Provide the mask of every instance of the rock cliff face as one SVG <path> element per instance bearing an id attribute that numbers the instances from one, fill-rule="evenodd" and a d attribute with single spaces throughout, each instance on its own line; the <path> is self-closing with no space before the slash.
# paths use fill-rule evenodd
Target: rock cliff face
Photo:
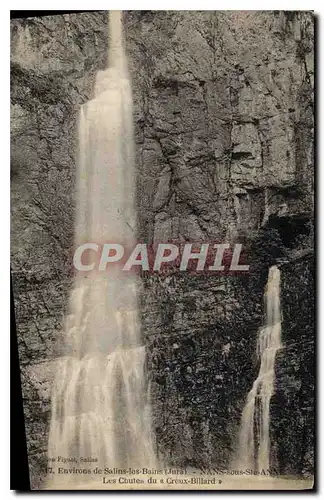
<path id="1" fill-rule="evenodd" d="M 314 170 L 313 159 L 313 14 L 306 12 L 225 12 L 129 11 L 123 15 L 133 89 L 138 181 L 138 237 L 147 243 L 172 241 L 217 241 L 243 243 L 248 256 L 250 273 L 239 276 L 199 276 L 185 273 L 143 277 L 142 319 L 152 381 L 154 420 L 159 453 L 169 464 L 230 467 L 244 401 L 258 370 L 255 350 L 257 331 L 263 319 L 262 296 L 269 265 L 279 261 L 282 268 L 283 336 L 284 349 L 277 358 L 278 384 L 272 407 L 272 461 L 282 474 L 311 475 L 313 468 L 314 304 L 312 243 Z M 107 13 L 97 12 L 12 20 L 12 37 L 12 268 L 32 484 L 35 489 L 41 484 L 46 448 L 50 386 L 55 357 L 59 354 L 62 322 L 72 275 L 71 254 L 73 231 L 77 109 L 92 96 L 95 73 L 105 67 L 108 40 Z"/>

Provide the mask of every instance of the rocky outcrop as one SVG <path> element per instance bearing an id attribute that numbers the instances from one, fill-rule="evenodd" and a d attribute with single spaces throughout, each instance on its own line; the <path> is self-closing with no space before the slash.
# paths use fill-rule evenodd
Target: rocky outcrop
<path id="1" fill-rule="evenodd" d="M 284 422 L 292 422 L 298 436 L 311 436 L 313 408 L 312 375 L 314 323 L 310 312 L 315 300 L 310 290 L 313 206 L 313 14 L 306 12 L 237 11 L 197 12 L 174 11 L 129 11 L 123 15 L 133 89 L 137 163 L 138 237 L 148 243 L 171 241 L 223 241 L 243 243 L 251 267 L 249 275 L 208 277 L 183 273 L 143 277 L 142 320 L 152 382 L 157 447 L 161 456 L 171 464 L 201 466 L 229 466 L 244 402 L 259 365 L 254 353 L 258 327 L 262 321 L 262 296 L 269 266 L 279 259 L 283 277 L 283 343 L 291 346 L 278 357 L 278 391 L 273 406 L 274 464 L 284 474 L 309 474 L 313 467 L 313 437 L 304 437 L 302 446 L 294 431 L 284 430 Z M 40 485 L 45 450 L 49 407 L 50 361 L 58 355 L 64 314 L 71 277 L 77 112 L 80 106 L 92 96 L 95 73 L 106 65 L 107 13 L 98 12 L 12 20 L 12 37 L 12 267 L 21 364 L 23 368 L 25 411 L 33 486 Z"/>
<path id="2" fill-rule="evenodd" d="M 281 472 L 287 476 L 297 474 L 305 476 L 312 476 L 314 467 L 314 441 L 315 437 L 314 424 L 315 376 L 314 344 L 315 310 L 314 294 L 315 290 L 314 273 L 314 257 L 310 255 L 301 259 L 290 261 L 282 266 L 283 285 L 282 285 L 284 348 L 277 357 L 276 372 L 277 385 L 276 396 L 272 403 L 272 429 L 274 458 Z"/>
<path id="3" fill-rule="evenodd" d="M 142 232 L 148 239 L 199 239 L 217 237 L 236 238 L 265 224 L 271 214 L 311 212 L 312 182 L 309 172 L 312 167 L 312 107 L 313 55 L 312 51 L 313 23 L 312 15 L 307 13 L 241 12 L 158 12 L 154 15 L 137 12 L 126 15 L 127 36 L 133 79 L 137 129 L 140 204 L 142 216 Z"/>

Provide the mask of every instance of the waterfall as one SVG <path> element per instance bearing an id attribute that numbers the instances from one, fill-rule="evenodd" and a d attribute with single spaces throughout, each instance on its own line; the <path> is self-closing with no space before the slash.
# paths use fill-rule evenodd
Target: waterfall
<path id="1" fill-rule="evenodd" d="M 257 353 L 260 360 L 259 374 L 250 391 L 242 414 L 239 436 L 238 456 L 236 462 L 236 467 L 241 469 L 248 468 L 258 471 L 269 469 L 270 463 L 270 401 L 274 392 L 275 372 L 275 360 L 277 351 L 281 348 L 281 321 L 280 298 L 280 271 L 276 266 L 272 266 L 269 270 L 267 283 L 264 296 L 265 306 L 265 326 L 260 329 L 257 345 Z"/>
<path id="2" fill-rule="evenodd" d="M 99 467 L 125 468 L 152 467 L 156 466 L 151 426 L 149 392 L 145 371 L 145 350 L 141 340 L 138 306 L 138 279 L 133 275 L 123 276 L 120 268 L 113 266 L 104 271 L 77 272 L 70 295 L 65 325 L 66 353 L 57 363 L 57 375 L 54 383 L 48 449 L 48 456 L 75 459 L 71 464 L 86 466 L 83 459 L 89 457 L 96 459 L 95 465 Z M 94 98 L 81 107 L 79 118 L 79 144 L 76 179 L 77 183 L 75 235 L 75 247 L 85 242 L 93 242 L 99 245 L 110 242 L 133 246 L 136 222 L 135 205 L 135 176 L 131 86 L 127 71 L 127 62 L 123 45 L 121 12 L 114 11 L 109 14 L 109 38 L 108 69 L 98 72 L 95 83 Z"/>

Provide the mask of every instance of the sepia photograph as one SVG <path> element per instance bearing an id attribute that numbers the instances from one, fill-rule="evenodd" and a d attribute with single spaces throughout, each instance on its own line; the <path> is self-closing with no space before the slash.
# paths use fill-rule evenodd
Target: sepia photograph
<path id="1" fill-rule="evenodd" d="M 313 490 L 315 473 L 315 305 L 315 150 L 314 113 L 316 16 L 312 10 L 92 10 L 86 11 L 10 11 L 10 196 L 12 312 L 11 355 L 15 357 L 16 418 L 21 404 L 20 450 L 25 450 L 27 486 L 20 488 L 18 476 L 12 482 L 11 489 L 49 490 L 282 491 Z"/>

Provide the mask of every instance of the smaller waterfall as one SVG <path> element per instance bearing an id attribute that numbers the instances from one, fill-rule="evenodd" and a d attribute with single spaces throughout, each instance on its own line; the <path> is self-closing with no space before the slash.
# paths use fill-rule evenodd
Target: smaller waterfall
<path id="1" fill-rule="evenodd" d="M 275 374 L 275 360 L 277 351 L 281 348 L 281 321 L 280 298 L 280 271 L 276 266 L 272 266 L 269 270 L 268 279 L 264 295 L 265 305 L 265 326 L 260 329 L 257 345 L 257 353 L 260 358 L 260 368 L 258 376 L 254 383 L 248 395 L 246 403 L 242 413 L 239 437 L 239 445 L 236 463 L 236 468 L 249 468 L 260 471 L 268 469 L 270 464 L 270 438 L 269 434 L 270 420 L 270 404 L 271 398 L 274 392 Z"/>

